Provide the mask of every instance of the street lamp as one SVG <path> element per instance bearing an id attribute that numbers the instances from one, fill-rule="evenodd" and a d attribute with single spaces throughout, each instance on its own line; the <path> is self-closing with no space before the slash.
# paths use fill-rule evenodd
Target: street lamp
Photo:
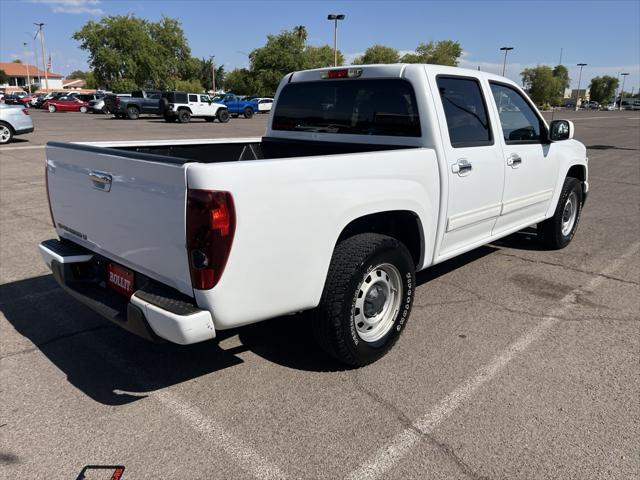
<path id="1" fill-rule="evenodd" d="M 500 50 L 503 51 L 504 51 L 504 56 L 503 67 L 502 76 L 504 76 L 505 75 L 506 65 L 507 52 L 514 49 L 514 47 L 501 47 Z"/>
<path id="2" fill-rule="evenodd" d="M 25 52 L 26 63 L 27 77 L 27 83 L 29 94 L 31 94 L 31 83 L 30 76 L 28 59 L 26 53 L 26 49 Z M 27 42 L 23 42 L 23 46 L 25 47 L 29 46 Z"/>
<path id="3" fill-rule="evenodd" d="M 623 103 L 624 87 L 626 76 L 630 75 L 629 74 L 628 72 L 624 72 L 620 74 L 623 78 L 622 86 L 620 94 L 620 105 L 619 109 L 620 111 L 623 110 Z"/>
<path id="4" fill-rule="evenodd" d="M 328 20 L 333 20 L 334 22 L 334 66 L 337 66 L 337 28 L 338 20 L 344 20 L 346 15 L 342 14 L 329 14 L 327 17 Z"/>
<path id="5" fill-rule="evenodd" d="M 578 86 L 576 94 L 576 98 L 575 111 L 578 111 L 578 102 L 580 90 L 581 76 L 583 67 L 587 65 L 586 63 L 580 63 L 576 65 L 580 67 L 579 75 Z"/>
<path id="6" fill-rule="evenodd" d="M 214 96 L 216 92 L 215 81 L 215 65 L 214 61 L 215 55 L 211 55 L 210 57 L 212 65 L 212 89 Z"/>

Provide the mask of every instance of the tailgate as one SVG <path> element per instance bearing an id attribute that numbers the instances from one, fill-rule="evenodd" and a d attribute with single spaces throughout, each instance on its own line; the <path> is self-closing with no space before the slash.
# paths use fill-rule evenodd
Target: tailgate
<path id="1" fill-rule="evenodd" d="M 156 156 L 84 145 L 50 142 L 46 149 L 49 198 L 58 235 L 83 246 L 131 269 L 143 273 L 188 295 L 193 296 L 190 278 L 185 234 L 186 178 L 186 165 L 174 163 L 169 159 Z"/>

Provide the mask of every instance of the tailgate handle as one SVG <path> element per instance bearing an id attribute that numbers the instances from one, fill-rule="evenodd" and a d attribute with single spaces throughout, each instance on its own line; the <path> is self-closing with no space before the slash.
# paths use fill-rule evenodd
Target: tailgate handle
<path id="1" fill-rule="evenodd" d="M 112 175 L 102 172 L 94 171 L 89 172 L 89 177 L 92 182 L 92 187 L 102 191 L 110 192 L 112 181 Z"/>

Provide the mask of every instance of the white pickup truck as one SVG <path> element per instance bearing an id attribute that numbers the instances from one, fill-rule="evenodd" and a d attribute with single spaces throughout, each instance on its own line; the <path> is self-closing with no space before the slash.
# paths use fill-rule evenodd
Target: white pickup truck
<path id="1" fill-rule="evenodd" d="M 398 64 L 320 69 L 290 73 L 280 83 L 264 138 L 83 143 L 49 142 L 46 149 L 47 186 L 52 219 L 59 239 L 44 241 L 39 248 L 57 281 L 71 295 L 119 325 L 146 338 L 188 344 L 215 338 L 216 332 L 291 313 L 309 311 L 317 340 L 327 352 L 350 366 L 361 366 L 382 357 L 396 341 L 409 318 L 416 286 L 414 273 L 534 224 L 540 239 L 548 248 L 563 248 L 573 239 L 588 190 L 586 148 L 573 138 L 573 123 L 560 119 L 548 125 L 523 91 L 508 79 L 482 72 L 434 65 Z"/>

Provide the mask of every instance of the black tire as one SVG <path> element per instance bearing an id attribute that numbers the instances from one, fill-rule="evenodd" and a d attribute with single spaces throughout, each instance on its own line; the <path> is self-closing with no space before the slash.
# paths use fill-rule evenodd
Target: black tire
<path id="1" fill-rule="evenodd" d="M 254 113 L 252 109 L 248 107 L 244 109 L 243 114 L 246 119 L 249 119 L 253 117 Z"/>
<path id="2" fill-rule="evenodd" d="M 550 218 L 538 224 L 537 229 L 539 239 L 542 245 L 548 249 L 555 250 L 565 248 L 572 240 L 577 230 L 581 215 L 583 203 L 583 194 L 581 182 L 575 178 L 567 177 L 564 183 L 554 215 Z M 570 198 L 575 199 L 575 219 L 569 231 L 563 232 L 563 224 L 566 219 L 568 205 Z"/>
<path id="3" fill-rule="evenodd" d="M 128 106 L 126 112 L 126 116 L 131 120 L 136 120 L 140 117 L 140 112 L 138 108 L 134 106 Z"/>
<path id="4" fill-rule="evenodd" d="M 180 123 L 189 123 L 191 116 L 190 112 L 188 110 L 184 109 L 178 112 L 178 119 Z"/>
<path id="5" fill-rule="evenodd" d="M 319 306 L 312 313 L 312 325 L 315 338 L 322 348 L 331 356 L 352 367 L 360 367 L 371 363 L 384 356 L 397 340 L 410 315 L 415 289 L 415 268 L 411 255 L 405 246 L 394 238 L 378 234 L 368 233 L 350 237 L 337 245 L 331 261 L 325 285 Z M 369 283 L 376 267 L 391 264 L 397 270 L 402 289 L 398 289 L 399 302 L 390 327 L 382 337 L 372 342 L 365 341 L 358 332 L 354 317 L 359 314 L 356 305 L 365 287 L 365 282 Z"/>
<path id="6" fill-rule="evenodd" d="M 13 129 L 8 123 L 0 121 L 0 144 L 7 144 L 11 142 L 13 138 L 14 134 Z"/>
<path id="7" fill-rule="evenodd" d="M 48 111 L 51 113 L 55 113 L 57 110 L 56 106 L 54 105 L 49 104 L 48 107 Z"/>
<path id="8" fill-rule="evenodd" d="M 102 114 L 109 114 L 109 111 L 107 107 L 106 106 L 102 106 L 104 107 L 101 110 Z"/>
<path id="9" fill-rule="evenodd" d="M 217 118 L 220 123 L 226 123 L 228 122 L 230 118 L 230 113 L 229 115 L 228 109 L 225 108 L 221 109 L 217 112 Z"/>

